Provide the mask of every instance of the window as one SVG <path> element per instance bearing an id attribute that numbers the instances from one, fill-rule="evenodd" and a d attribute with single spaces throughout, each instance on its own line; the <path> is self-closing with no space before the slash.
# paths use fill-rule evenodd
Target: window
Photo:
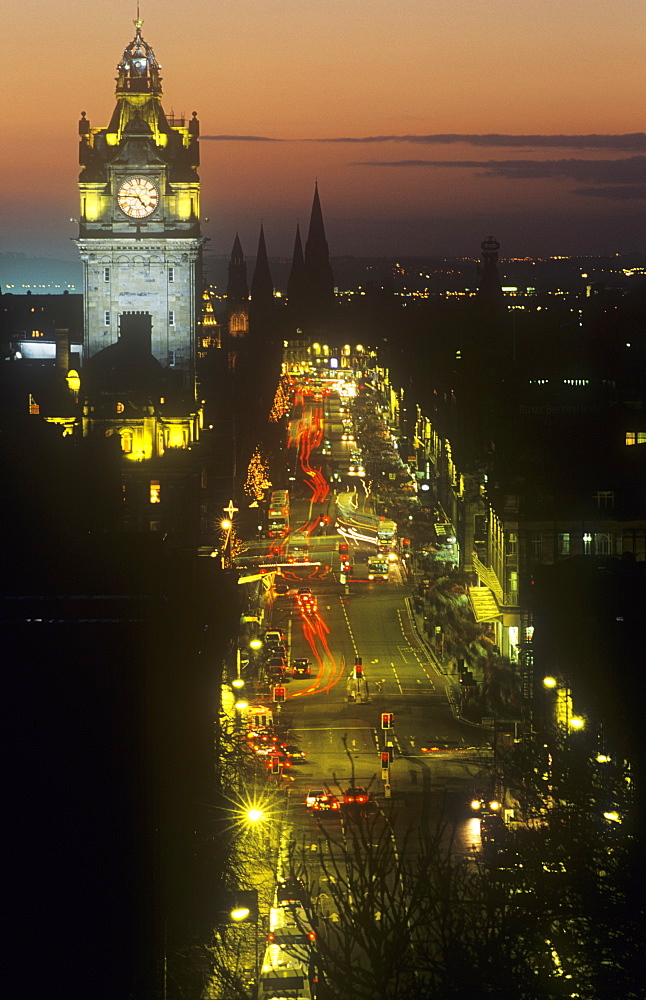
<path id="1" fill-rule="evenodd" d="M 110 267 L 104 267 L 103 270 L 103 278 L 104 282 L 109 283 L 110 281 Z"/>
<path id="2" fill-rule="evenodd" d="M 583 543 L 584 555 L 591 555 L 591 550 L 592 536 L 590 533 L 586 533 L 582 536 L 583 538 Z"/>
<path id="3" fill-rule="evenodd" d="M 612 510 L 614 507 L 614 491 L 596 491 L 593 495 L 597 508 L 601 510 Z"/>
<path id="4" fill-rule="evenodd" d="M 570 554 L 570 533 L 558 533 L 557 540 L 558 538 L 558 556 L 565 556 Z"/>
<path id="5" fill-rule="evenodd" d="M 157 532 L 161 531 L 161 521 L 157 520 L 151 520 L 149 523 L 149 528 L 151 532 Z"/>
<path id="6" fill-rule="evenodd" d="M 531 555 L 533 560 L 541 560 L 542 556 L 542 532 L 532 532 L 531 537 Z"/>
<path id="7" fill-rule="evenodd" d="M 125 429 L 120 433 L 121 443 L 121 449 L 124 454 L 131 454 L 133 449 L 133 432 L 129 429 Z"/>
<path id="8" fill-rule="evenodd" d="M 511 557 L 516 557 L 517 553 L 517 533 L 510 532 L 508 536 L 507 547 L 507 555 Z"/>
<path id="9" fill-rule="evenodd" d="M 612 555 L 612 540 L 611 535 L 603 533 L 596 533 L 594 537 L 594 550 L 596 555 Z"/>
<path id="10" fill-rule="evenodd" d="M 150 503 L 161 503 L 161 489 L 159 481 L 150 480 Z"/>
<path id="11" fill-rule="evenodd" d="M 111 321 L 110 316 L 110 311 L 106 310 L 104 313 L 104 324 L 105 326 L 109 326 Z"/>
<path id="12" fill-rule="evenodd" d="M 642 444 L 646 443 L 646 431 L 626 431 L 625 441 L 626 445 Z"/>
<path id="13" fill-rule="evenodd" d="M 168 315 L 169 319 L 169 326 L 174 326 L 175 324 L 175 314 L 174 310 L 170 310 Z"/>
<path id="14" fill-rule="evenodd" d="M 168 367 L 174 367 L 176 362 L 176 354 L 175 350 L 170 350 L 168 356 Z"/>
<path id="15" fill-rule="evenodd" d="M 174 266 L 169 266 L 168 269 L 168 279 L 169 283 L 173 283 L 175 280 L 175 270 Z"/>

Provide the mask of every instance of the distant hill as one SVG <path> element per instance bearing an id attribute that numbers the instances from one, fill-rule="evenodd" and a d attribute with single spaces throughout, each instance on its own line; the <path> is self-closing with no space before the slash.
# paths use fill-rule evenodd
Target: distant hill
<path id="1" fill-rule="evenodd" d="M 29 289 L 38 294 L 59 293 L 66 290 L 82 293 L 82 276 L 80 260 L 30 256 L 31 255 L 0 251 L 0 288 L 3 292 L 24 293 Z"/>

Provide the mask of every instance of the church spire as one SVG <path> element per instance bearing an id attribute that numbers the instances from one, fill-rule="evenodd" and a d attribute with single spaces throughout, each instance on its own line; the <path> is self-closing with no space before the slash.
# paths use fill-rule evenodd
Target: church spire
<path id="1" fill-rule="evenodd" d="M 251 298 L 253 311 L 264 310 L 273 306 L 273 283 L 268 260 L 263 226 L 261 222 L 257 254 L 254 272 L 251 285 Z"/>
<path id="2" fill-rule="evenodd" d="M 329 250 L 324 227 L 323 217 L 317 183 L 316 183 L 311 213 L 310 222 L 304 257 L 307 282 L 308 303 L 314 312 L 324 309 L 332 305 L 334 301 L 334 281 L 329 259 Z"/>
<path id="3" fill-rule="evenodd" d="M 235 337 L 245 336 L 248 332 L 249 324 L 249 291 L 248 287 L 246 265 L 239 235 L 236 233 L 228 268 L 228 280 L 226 294 L 227 302 L 228 332 L 230 336 Z"/>

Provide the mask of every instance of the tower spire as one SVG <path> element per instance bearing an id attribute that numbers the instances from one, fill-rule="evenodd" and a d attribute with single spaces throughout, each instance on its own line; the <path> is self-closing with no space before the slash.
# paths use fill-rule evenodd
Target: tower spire
<path id="1" fill-rule="evenodd" d="M 308 303 L 314 315 L 324 311 L 334 303 L 334 281 L 329 259 L 329 250 L 325 231 L 317 181 L 316 181 L 304 258 L 307 283 Z"/>

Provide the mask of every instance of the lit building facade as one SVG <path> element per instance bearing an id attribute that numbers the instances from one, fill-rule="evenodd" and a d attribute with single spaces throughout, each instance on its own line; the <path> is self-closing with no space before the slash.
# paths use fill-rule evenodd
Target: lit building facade
<path id="1" fill-rule="evenodd" d="M 79 125 L 81 173 L 79 179 L 80 210 L 78 246 L 84 269 L 84 336 L 86 361 L 117 340 L 122 313 L 150 313 L 152 328 L 152 353 L 162 366 L 181 372 L 184 388 L 195 389 L 196 334 L 203 239 L 200 232 L 199 126 L 195 112 L 190 121 L 168 117 L 163 110 L 160 67 L 150 46 L 143 40 L 140 21 L 135 21 L 136 37 L 126 48 L 117 69 L 116 105 L 108 127 L 93 128 L 83 112 Z"/>

